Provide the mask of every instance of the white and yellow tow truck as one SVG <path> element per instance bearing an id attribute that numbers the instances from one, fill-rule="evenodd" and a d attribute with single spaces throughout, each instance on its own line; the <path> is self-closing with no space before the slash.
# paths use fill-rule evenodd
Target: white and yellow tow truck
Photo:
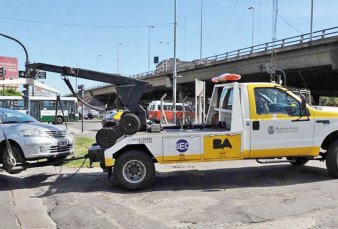
<path id="1" fill-rule="evenodd" d="M 288 162 L 296 166 L 304 165 L 310 160 L 325 160 L 329 174 L 337 178 L 338 174 L 338 110 L 313 107 L 287 89 L 275 83 L 244 83 L 232 82 L 223 84 L 215 84 L 205 124 L 203 127 L 186 129 L 165 129 L 158 133 L 144 132 L 139 132 L 131 136 L 125 135 L 119 138 L 113 146 L 105 149 L 98 145 L 93 145 L 89 150 L 89 158 L 94 162 L 100 162 L 103 169 L 111 173 L 113 167 L 113 173 L 120 186 L 125 189 L 134 190 L 148 187 L 153 182 L 155 174 L 155 163 L 165 164 L 170 163 L 206 162 L 232 160 L 254 159 L 260 162 L 272 161 L 267 159 L 286 159 L 282 162 Z"/>

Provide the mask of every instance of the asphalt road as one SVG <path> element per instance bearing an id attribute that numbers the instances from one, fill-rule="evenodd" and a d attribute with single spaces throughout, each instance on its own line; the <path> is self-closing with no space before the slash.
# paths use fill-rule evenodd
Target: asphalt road
<path id="1" fill-rule="evenodd" d="M 80 136 L 85 137 L 92 137 L 94 138 L 98 130 L 102 128 L 101 120 L 99 119 L 94 119 L 90 120 L 84 120 L 83 131 L 82 133 L 82 123 L 81 121 L 77 122 L 73 122 L 67 123 L 67 126 L 70 132 L 76 137 Z M 65 124 L 66 123 L 62 124 L 65 125 Z"/>
<path id="2" fill-rule="evenodd" d="M 296 167 L 286 164 L 262 165 L 258 164 L 254 161 L 230 161 L 226 162 L 185 164 L 156 165 L 157 172 L 155 183 L 150 189 L 139 192 L 123 192 L 115 186 L 113 177 L 109 180 L 98 168 L 93 169 L 83 168 L 78 175 L 69 177 L 76 169 L 53 167 L 36 168 L 28 170 L 16 175 L 9 175 L 0 171 L 0 228 L 298 228 L 336 228 L 338 224 L 338 180 L 334 180 L 329 177 L 325 168 L 325 164 L 321 162 L 311 162 L 305 167 Z"/>

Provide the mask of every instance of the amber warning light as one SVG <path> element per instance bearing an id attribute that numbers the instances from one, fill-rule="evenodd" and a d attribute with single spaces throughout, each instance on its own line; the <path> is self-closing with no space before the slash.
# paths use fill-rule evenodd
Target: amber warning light
<path id="1" fill-rule="evenodd" d="M 229 73 L 226 73 L 219 76 L 215 77 L 212 78 L 212 82 L 215 83 L 221 82 L 232 81 L 237 81 L 241 79 L 241 75 Z"/>

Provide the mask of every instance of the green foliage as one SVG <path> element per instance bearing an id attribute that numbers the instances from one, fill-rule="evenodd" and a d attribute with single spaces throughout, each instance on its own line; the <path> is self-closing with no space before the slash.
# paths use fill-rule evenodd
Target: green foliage
<path id="1" fill-rule="evenodd" d="M 83 156 L 88 153 L 88 149 L 94 142 L 95 144 L 95 140 L 94 138 L 82 137 L 77 137 L 75 140 L 75 151 L 74 155 L 77 157 Z M 74 167 L 78 168 L 82 164 L 83 160 L 77 160 L 66 164 L 67 167 Z M 90 166 L 89 165 L 89 160 L 88 158 L 86 162 L 84 165 L 84 167 Z"/>
<path id="2" fill-rule="evenodd" d="M 21 92 L 18 91 L 14 89 L 5 89 L 3 92 L 3 89 L 0 89 L 0 96 L 21 96 Z"/>

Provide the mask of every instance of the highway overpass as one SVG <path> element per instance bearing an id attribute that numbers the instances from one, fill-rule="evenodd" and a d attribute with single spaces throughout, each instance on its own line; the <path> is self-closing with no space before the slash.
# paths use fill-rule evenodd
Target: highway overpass
<path id="1" fill-rule="evenodd" d="M 180 77 L 177 79 L 178 87 L 178 100 L 181 101 L 188 92 L 193 98 L 194 94 L 194 79 L 206 80 L 208 89 L 212 87 L 210 80 L 213 77 L 228 72 L 242 74 L 242 82 L 257 81 L 270 81 L 270 75 L 261 67 L 271 62 L 272 51 L 275 55 L 276 63 L 276 68 L 284 70 L 287 76 L 287 85 L 294 87 L 305 87 L 304 83 L 300 75 L 305 79 L 307 85 L 314 95 L 314 99 L 318 102 L 320 96 L 338 96 L 338 27 L 335 27 L 314 32 L 312 40 L 310 40 L 310 33 L 257 45 L 205 58 L 201 60 L 197 60 L 177 66 L 177 73 Z M 172 84 L 172 66 L 167 69 L 159 69 L 154 71 L 130 76 L 150 82 L 155 88 L 154 92 L 144 96 L 145 100 L 159 99 L 164 92 L 168 93 L 171 98 Z M 86 92 L 86 97 L 94 97 L 100 101 L 115 100 L 114 85 L 103 84 L 88 89 Z"/>

